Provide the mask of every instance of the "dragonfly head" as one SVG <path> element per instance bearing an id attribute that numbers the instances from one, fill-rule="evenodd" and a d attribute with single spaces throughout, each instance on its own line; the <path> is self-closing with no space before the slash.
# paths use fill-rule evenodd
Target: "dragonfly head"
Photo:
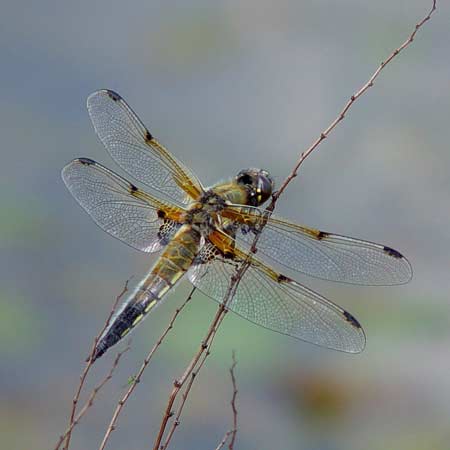
<path id="1" fill-rule="evenodd" d="M 251 168 L 242 170 L 237 174 L 236 179 L 237 183 L 245 186 L 249 194 L 248 204 L 252 206 L 259 206 L 268 200 L 272 193 L 274 187 L 274 183 L 272 178 L 268 172 L 260 169 Z"/>

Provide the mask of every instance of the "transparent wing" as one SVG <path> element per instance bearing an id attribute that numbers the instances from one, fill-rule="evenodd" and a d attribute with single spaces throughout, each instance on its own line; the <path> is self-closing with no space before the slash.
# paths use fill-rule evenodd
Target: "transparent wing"
<path id="1" fill-rule="evenodd" d="M 180 225 L 174 219 L 181 213 L 181 209 L 158 200 L 140 190 L 123 178 L 101 165 L 92 160 L 84 158 L 74 160 L 64 167 L 62 171 L 62 177 L 68 189 L 79 203 L 99 226 L 114 237 L 139 250 L 147 252 L 154 252 L 160 250 L 169 241 Z"/>
<path id="2" fill-rule="evenodd" d="M 237 205 L 228 207 L 222 214 L 244 225 L 237 227 L 235 237 L 241 246 L 248 251 L 255 237 L 261 231 L 261 222 L 266 221 L 257 243 L 258 254 L 261 254 L 289 268 L 317 278 L 353 284 L 372 285 L 393 285 L 407 283 L 412 277 L 412 268 L 407 259 L 397 251 L 387 246 L 340 235 L 325 232 L 295 224 L 274 216 L 268 217 L 267 211 L 257 208 Z"/>
<path id="3" fill-rule="evenodd" d="M 318 345 L 337 350 L 352 353 L 360 353 L 365 348 L 365 335 L 360 325 L 353 316 L 325 298 L 288 278 L 276 273 L 255 259 L 243 276 L 228 307 L 232 311 L 254 323 L 277 332 L 284 334 Z M 202 249 L 195 262 L 188 272 L 189 279 L 200 291 L 220 303 L 224 300 L 232 276 L 235 272 L 236 265 L 242 261 L 239 257 L 225 259 L 212 243 L 207 243 Z"/>
<path id="4" fill-rule="evenodd" d="M 154 138 L 130 107 L 117 93 L 109 90 L 100 90 L 90 95 L 87 101 L 88 110 L 96 132 L 100 139 L 115 161 L 127 172 L 136 179 L 179 203 L 185 203 L 188 197 L 196 199 L 203 191 L 203 187 L 199 181 L 183 164 L 178 161 Z"/>

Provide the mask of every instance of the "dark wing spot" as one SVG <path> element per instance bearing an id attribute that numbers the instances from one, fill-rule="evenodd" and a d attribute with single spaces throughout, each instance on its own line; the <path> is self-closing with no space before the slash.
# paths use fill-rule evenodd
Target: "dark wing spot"
<path id="1" fill-rule="evenodd" d="M 321 240 L 329 236 L 329 233 L 323 231 L 319 231 L 317 235 L 317 239 L 320 240 Z"/>
<path id="2" fill-rule="evenodd" d="M 157 216 L 161 219 L 164 219 L 166 217 L 166 213 L 162 210 L 158 210 L 157 212 Z"/>
<path id="3" fill-rule="evenodd" d="M 147 130 L 146 129 L 145 140 L 148 142 L 153 140 L 153 135 L 152 137 L 151 133 Z"/>
<path id="4" fill-rule="evenodd" d="M 226 259 L 234 259 L 235 256 L 233 252 L 228 250 L 227 250 L 223 252 L 223 257 Z"/>
<path id="5" fill-rule="evenodd" d="M 361 327 L 360 323 L 356 320 L 356 318 L 346 311 L 344 311 L 343 314 L 346 320 L 350 323 L 356 328 L 360 329 Z"/>
<path id="6" fill-rule="evenodd" d="M 111 90 L 106 90 L 107 95 L 114 101 L 117 102 L 121 100 L 122 99 L 120 95 L 115 92 Z"/>
<path id="7" fill-rule="evenodd" d="M 291 279 L 282 274 L 279 274 L 277 278 L 277 281 L 281 283 L 282 282 L 292 281 L 291 280 Z"/>
<path id="8" fill-rule="evenodd" d="M 388 254 L 388 255 L 398 259 L 402 259 L 403 257 L 403 255 L 401 253 L 394 249 L 387 246 L 384 246 L 383 251 Z"/>
<path id="9" fill-rule="evenodd" d="M 131 184 L 130 185 L 130 192 L 134 192 L 138 191 L 138 189 L 135 185 Z"/>
<path id="10" fill-rule="evenodd" d="M 86 165 L 94 165 L 95 163 L 95 161 L 91 159 L 82 157 L 83 158 L 78 158 L 78 160 L 81 164 Z"/>

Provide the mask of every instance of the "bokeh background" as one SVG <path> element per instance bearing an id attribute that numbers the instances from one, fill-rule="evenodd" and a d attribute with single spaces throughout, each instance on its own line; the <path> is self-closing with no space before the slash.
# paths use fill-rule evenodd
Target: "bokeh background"
<path id="1" fill-rule="evenodd" d="M 151 130 L 174 154 L 193 168 L 207 185 L 249 166 L 267 167 L 279 182 L 286 176 L 298 155 L 332 121 L 347 100 L 429 9 L 431 0 L 266 1 L 120 1 L 34 2 L 2 1 L 0 40 L 1 219 L 0 224 L 0 436 L 4 449 L 49 449 L 65 427 L 68 411 L 84 358 L 114 299 L 130 276 L 136 281 L 151 267 L 153 257 L 138 253 L 102 232 L 71 198 L 60 177 L 60 169 L 75 156 L 88 156 L 118 170 L 94 134 L 84 103 L 90 92 L 106 87 L 118 91 L 131 104 Z M 409 49 L 388 67 L 373 89 L 353 107 L 347 118 L 307 162 L 278 204 L 278 213 L 300 223 L 393 246 L 407 255 L 415 270 L 414 280 L 404 287 L 346 287 L 297 275 L 298 279 L 352 311 L 365 327 L 368 343 L 364 354 L 353 356 L 322 349 L 280 336 L 228 315 L 207 364 L 193 390 L 172 448 L 213 450 L 231 423 L 231 382 L 228 372 L 233 348 L 237 355 L 239 430 L 236 448 L 266 450 L 449 449 L 450 431 L 450 207 L 450 160 L 449 137 L 450 99 L 450 5 L 440 1 L 437 13 Z M 185 311 L 125 409 L 108 448 L 134 450 L 151 447 L 173 379 L 180 375 L 199 343 L 217 306 L 199 294 Z M 119 395 L 189 289 L 187 282 L 133 334 L 132 350 L 126 354 L 117 373 L 73 436 L 73 449 L 97 449 Z M 96 364 L 90 386 L 107 372 L 115 355 L 111 352 Z"/>

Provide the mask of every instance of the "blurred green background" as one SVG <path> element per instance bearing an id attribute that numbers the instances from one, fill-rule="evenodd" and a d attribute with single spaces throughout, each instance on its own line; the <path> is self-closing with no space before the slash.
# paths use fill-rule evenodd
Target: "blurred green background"
<path id="1" fill-rule="evenodd" d="M 84 106 L 88 94 L 102 87 L 116 90 L 129 102 L 154 134 L 209 185 L 248 166 L 266 167 L 280 183 L 298 156 L 334 118 L 352 93 L 366 80 L 384 58 L 409 35 L 414 24 L 430 8 L 431 1 L 254 1 L 133 1 L 24 2 L 2 2 L 0 41 L 1 218 L 0 223 L 0 433 L 3 449 L 50 449 L 66 425 L 66 417 L 84 358 L 113 301 L 131 274 L 137 282 L 155 259 L 135 251 L 100 231 L 69 195 L 60 177 L 60 169 L 75 156 L 88 156 L 118 170 L 96 137 Z M 440 1 L 439 10 L 410 48 L 390 65 L 374 87 L 351 111 L 347 118 L 306 163 L 278 205 L 278 213 L 300 223 L 389 245 L 406 254 L 416 273 L 410 285 L 386 288 L 341 286 L 296 275 L 297 279 L 349 309 L 363 324 L 369 341 L 364 354 L 354 356 L 332 352 L 280 336 L 228 315 L 209 360 L 194 389 L 172 448 L 213 449 L 231 424 L 231 382 L 228 372 L 233 348 L 237 354 L 239 429 L 237 449 L 319 450 L 448 449 L 450 414 L 450 317 L 449 294 L 450 215 L 449 136 L 450 100 L 450 6 Z M 151 447 L 173 378 L 181 374 L 209 324 L 217 305 L 198 294 L 183 314 L 124 411 L 109 448 L 135 450 Z M 74 435 L 73 449 L 97 449 L 117 398 L 189 289 L 187 282 L 133 334 L 132 350 L 126 354 L 116 375 Z M 93 377 L 99 380 L 108 369 L 116 352 L 111 352 L 96 364 Z"/>

